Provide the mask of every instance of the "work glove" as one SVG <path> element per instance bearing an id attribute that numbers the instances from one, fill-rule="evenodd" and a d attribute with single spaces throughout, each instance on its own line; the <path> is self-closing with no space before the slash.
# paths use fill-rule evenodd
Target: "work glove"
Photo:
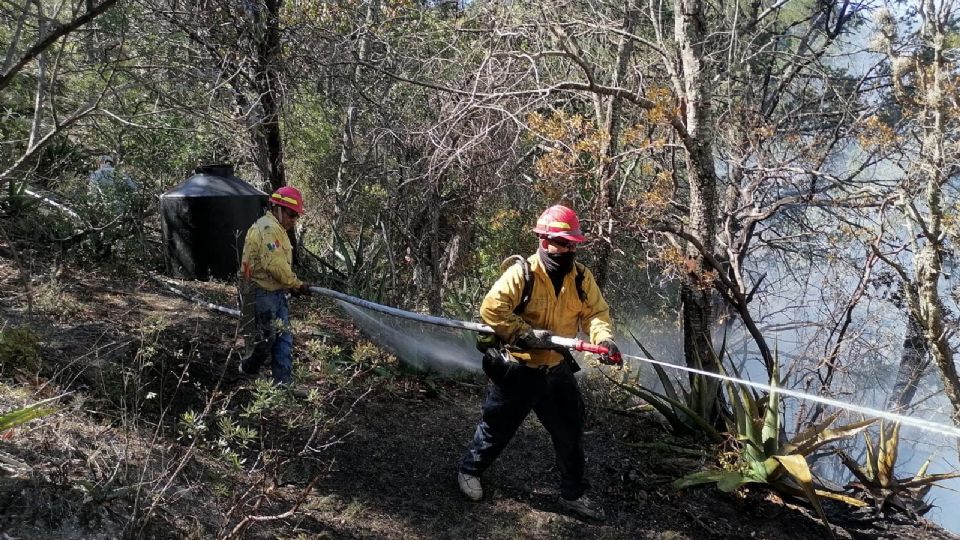
<path id="1" fill-rule="evenodd" d="M 608 354 L 600 354 L 599 359 L 600 363 L 607 365 L 622 365 L 622 356 L 616 343 L 612 340 L 606 340 L 598 344 L 608 349 Z"/>
<path id="2" fill-rule="evenodd" d="M 551 349 L 557 347 L 551 341 L 552 334 L 549 331 L 536 329 L 532 329 L 519 335 L 514 342 L 515 346 L 521 350 L 540 349 Z"/>
<path id="3" fill-rule="evenodd" d="M 498 337 L 495 334 L 477 333 L 476 346 L 480 352 L 485 352 L 489 349 L 499 347 L 501 343 Z"/>
<path id="4" fill-rule="evenodd" d="M 313 285 L 309 283 L 304 282 L 299 286 L 291 289 L 291 295 L 296 298 L 303 296 L 309 296 L 313 293 L 309 290 Z"/>

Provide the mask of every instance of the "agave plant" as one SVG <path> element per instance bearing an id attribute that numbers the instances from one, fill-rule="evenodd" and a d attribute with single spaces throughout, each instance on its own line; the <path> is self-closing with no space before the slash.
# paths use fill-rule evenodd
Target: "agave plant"
<path id="1" fill-rule="evenodd" d="M 875 441 L 865 432 L 865 462 L 862 466 L 839 449 L 837 453 L 844 465 L 852 472 L 856 479 L 846 487 L 852 489 L 856 497 L 869 503 L 879 512 L 889 509 L 902 512 L 911 516 L 923 515 L 933 506 L 924 500 L 932 486 L 937 482 L 960 477 L 960 472 L 929 475 L 925 474 L 931 461 L 927 460 L 913 477 L 896 479 L 896 462 L 899 446 L 900 423 L 895 423 L 891 426 L 880 423 L 878 437 Z"/>
<path id="2" fill-rule="evenodd" d="M 868 419 L 837 427 L 831 427 L 841 414 L 837 412 L 786 441 L 782 427 L 778 374 L 776 363 L 769 384 L 775 390 L 759 397 L 746 387 L 728 382 L 724 385 L 731 414 L 725 417 L 728 432 L 736 442 L 733 452 L 728 452 L 722 461 L 727 465 L 720 469 L 700 471 L 675 481 L 677 489 L 714 482 L 721 491 L 731 492 L 749 483 L 766 484 L 783 493 L 806 498 L 830 531 L 829 524 L 820 502 L 821 496 L 864 507 L 863 502 L 845 495 L 824 489 L 819 489 L 808 466 L 806 458 L 827 444 L 855 435 L 874 423 L 876 419 Z"/>
<path id="3" fill-rule="evenodd" d="M 382 298 L 387 281 L 391 273 L 386 262 L 386 246 L 380 236 L 376 236 L 372 244 L 367 244 L 365 226 L 361 228 L 354 243 L 340 231 L 335 229 L 331 232 L 333 241 L 330 260 L 313 255 L 320 265 L 323 279 L 336 287 L 349 294 L 376 301 Z"/>
<path id="4" fill-rule="evenodd" d="M 672 381 L 661 366 L 652 364 L 664 389 L 659 392 L 644 386 L 637 382 L 633 384 L 607 377 L 614 384 L 625 391 L 643 400 L 659 412 L 669 423 L 674 434 L 705 438 L 712 442 L 719 443 L 725 440 L 724 436 L 709 419 L 714 416 L 719 380 L 698 376 L 694 378 L 689 389 Z M 651 354 L 631 332 L 631 337 L 647 357 L 654 358 Z"/>
<path id="5" fill-rule="evenodd" d="M 663 393 L 638 385 L 629 385 L 615 381 L 618 386 L 645 400 L 666 418 L 675 432 L 700 434 L 715 442 L 727 444 L 728 450 L 721 455 L 722 468 L 696 472 L 678 480 L 673 484 L 679 489 L 713 482 L 721 491 L 732 492 L 749 483 L 766 484 L 783 493 L 806 498 L 833 535 L 820 502 L 820 497 L 835 499 L 857 506 L 866 506 L 863 501 L 833 491 L 818 488 L 805 458 L 826 445 L 854 435 L 874 423 L 876 419 L 869 419 L 837 427 L 831 427 L 841 414 L 836 413 L 787 440 L 783 429 L 780 394 L 775 390 L 780 386 L 778 361 L 768 384 L 773 390 L 767 394 L 757 395 L 749 388 L 729 382 L 721 383 L 724 401 L 729 409 L 720 411 L 726 431 L 718 430 L 709 419 L 718 396 L 715 386 L 708 385 L 702 377 L 693 379 L 690 391 L 672 382 L 663 369 L 654 365 L 664 389 Z M 649 355 L 638 340 L 638 345 Z"/>

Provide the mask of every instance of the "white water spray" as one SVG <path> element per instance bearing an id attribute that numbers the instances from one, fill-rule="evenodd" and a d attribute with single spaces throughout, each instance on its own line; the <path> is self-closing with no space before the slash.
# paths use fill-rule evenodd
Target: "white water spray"
<path id="1" fill-rule="evenodd" d="M 441 328 L 431 325 L 427 330 L 426 325 L 403 318 L 397 318 L 394 314 L 378 317 L 359 307 L 338 299 L 337 302 L 340 306 L 370 338 L 409 364 L 419 369 L 429 368 L 442 373 L 450 374 L 467 371 L 478 374 L 481 370 L 481 354 L 473 344 L 475 340 L 473 333 L 453 328 Z"/>
<path id="2" fill-rule="evenodd" d="M 624 359 L 630 359 L 709 377 L 745 386 L 751 387 L 792 397 L 843 409 L 878 418 L 889 420 L 939 434 L 960 439 L 960 428 L 945 425 L 927 420 L 872 408 L 789 389 L 737 378 L 685 366 L 672 364 L 644 357 L 623 354 Z"/>

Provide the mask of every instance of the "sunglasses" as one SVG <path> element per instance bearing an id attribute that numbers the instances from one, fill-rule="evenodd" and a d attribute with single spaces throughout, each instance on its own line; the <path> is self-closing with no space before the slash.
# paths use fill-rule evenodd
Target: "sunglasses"
<path id="1" fill-rule="evenodd" d="M 547 238 L 547 242 L 550 244 L 563 249 L 572 249 L 576 247 L 577 243 L 563 238 Z"/>

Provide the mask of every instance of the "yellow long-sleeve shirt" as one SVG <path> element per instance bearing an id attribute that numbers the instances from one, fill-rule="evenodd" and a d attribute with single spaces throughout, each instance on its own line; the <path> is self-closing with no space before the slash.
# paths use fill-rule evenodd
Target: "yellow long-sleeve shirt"
<path id="1" fill-rule="evenodd" d="M 499 338 L 508 343 L 512 343 L 518 335 L 532 328 L 546 330 L 558 336 L 573 338 L 581 329 L 589 335 L 590 341 L 596 344 L 612 338 L 612 324 L 608 306 L 601 293 L 590 270 L 583 267 L 584 278 L 582 284 L 585 300 L 581 302 L 576 286 L 576 268 L 572 269 L 564 278 L 560 294 L 555 294 L 555 289 L 538 255 L 534 254 L 528 258 L 531 268 L 531 277 L 534 281 L 530 299 L 523 313 L 519 316 L 513 313 L 522 296 L 524 281 L 523 268 L 518 264 L 514 264 L 504 272 L 485 297 L 480 308 L 480 315 L 485 322 L 492 327 Z M 529 352 L 510 352 L 514 357 L 529 364 L 555 366 L 564 359 L 558 352 L 547 350 L 533 350 Z"/>
<path id="2" fill-rule="evenodd" d="M 299 287 L 302 283 L 292 270 L 292 258 L 293 250 L 286 232 L 272 213 L 268 212 L 251 226 L 246 234 L 241 267 L 244 279 L 251 280 L 258 286 L 268 291 L 274 291 Z"/>

